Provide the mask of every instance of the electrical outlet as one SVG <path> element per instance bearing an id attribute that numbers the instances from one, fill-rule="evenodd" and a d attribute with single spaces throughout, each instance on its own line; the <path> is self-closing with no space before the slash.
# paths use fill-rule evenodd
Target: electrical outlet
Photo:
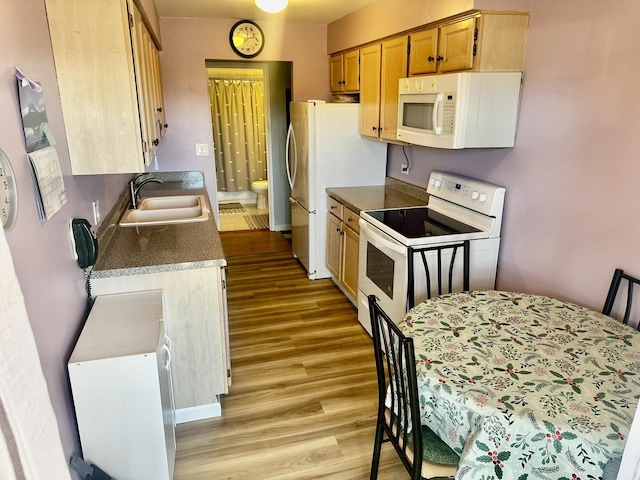
<path id="1" fill-rule="evenodd" d="M 92 202 L 92 208 L 94 220 L 94 225 L 98 224 L 101 218 L 100 213 L 99 200 L 96 200 Z"/>
<path id="2" fill-rule="evenodd" d="M 404 174 L 408 175 L 409 173 L 409 166 L 406 164 L 402 164 L 401 167 L 401 172 Z"/>

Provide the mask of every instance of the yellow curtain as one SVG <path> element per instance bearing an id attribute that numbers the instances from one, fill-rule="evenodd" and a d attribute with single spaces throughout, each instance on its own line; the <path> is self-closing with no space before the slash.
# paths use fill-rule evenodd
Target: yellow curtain
<path id="1" fill-rule="evenodd" d="M 249 191 L 253 180 L 267 180 L 266 139 L 264 104 L 264 82 L 260 80 L 244 80 L 210 79 L 209 86 L 214 144 L 214 157 L 217 174 L 218 191 L 232 192 Z"/>

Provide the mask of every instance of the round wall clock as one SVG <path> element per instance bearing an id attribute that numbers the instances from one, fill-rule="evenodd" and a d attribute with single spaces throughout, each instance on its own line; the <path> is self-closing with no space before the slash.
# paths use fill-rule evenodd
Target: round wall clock
<path id="1" fill-rule="evenodd" d="M 230 31 L 229 38 L 230 44 L 235 53 L 245 58 L 251 58 L 257 56 L 262 50 L 264 46 L 264 35 L 261 29 L 255 22 L 248 20 L 242 20 L 233 25 Z"/>
<path id="2" fill-rule="evenodd" d="M 0 148 L 0 215 L 4 229 L 8 231 L 14 226 L 17 216 L 18 203 L 17 190 L 14 174 L 9 160 L 5 153 Z"/>

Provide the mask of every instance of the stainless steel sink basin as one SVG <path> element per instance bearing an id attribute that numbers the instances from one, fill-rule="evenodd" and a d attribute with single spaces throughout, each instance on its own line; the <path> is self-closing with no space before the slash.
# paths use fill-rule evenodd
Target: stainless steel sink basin
<path id="1" fill-rule="evenodd" d="M 209 218 L 204 195 L 185 195 L 183 196 L 151 197 L 142 199 L 139 203 L 139 208 L 126 210 L 119 223 L 122 226 L 132 226 L 155 225 L 197 222 L 204 221 Z"/>

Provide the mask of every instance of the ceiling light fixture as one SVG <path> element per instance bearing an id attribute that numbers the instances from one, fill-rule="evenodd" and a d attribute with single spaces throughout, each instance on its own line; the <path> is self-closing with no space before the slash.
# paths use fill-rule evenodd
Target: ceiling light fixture
<path id="1" fill-rule="evenodd" d="M 286 8 L 288 4 L 288 0 L 255 0 L 255 4 L 262 10 L 268 13 L 276 13 L 281 11 Z"/>

